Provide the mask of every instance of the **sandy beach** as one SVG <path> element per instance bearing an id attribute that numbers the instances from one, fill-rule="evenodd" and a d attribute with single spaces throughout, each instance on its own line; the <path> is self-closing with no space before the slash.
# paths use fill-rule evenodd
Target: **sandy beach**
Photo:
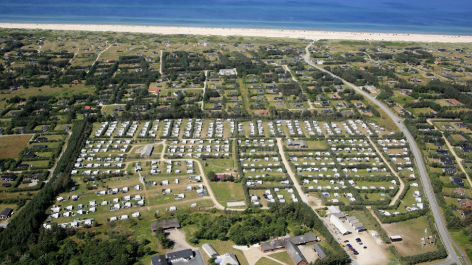
<path id="1" fill-rule="evenodd" d="M 399 33 L 379 33 L 357 32 L 316 31 L 302 30 L 259 29 L 229 28 L 213 28 L 191 27 L 140 26 L 126 25 L 104 25 L 82 24 L 44 24 L 22 23 L 0 23 L 0 28 L 36 29 L 51 30 L 100 31 L 123 32 L 143 33 L 166 34 L 180 34 L 203 35 L 238 36 L 258 36 L 280 38 L 302 38 L 311 40 L 315 39 L 342 39 L 349 40 L 404 41 L 430 42 L 461 43 L 472 42 L 472 36 L 444 35 L 413 34 Z"/>

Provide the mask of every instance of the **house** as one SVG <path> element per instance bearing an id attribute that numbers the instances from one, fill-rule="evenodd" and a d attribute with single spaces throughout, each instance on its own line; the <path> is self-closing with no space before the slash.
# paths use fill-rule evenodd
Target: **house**
<path id="1" fill-rule="evenodd" d="M 325 101 L 324 100 L 321 104 L 322 107 L 329 107 L 330 106 L 329 102 Z"/>
<path id="2" fill-rule="evenodd" d="M 446 166 L 453 165 L 454 165 L 454 163 L 450 157 L 441 157 L 440 159 L 439 157 L 439 162 Z"/>
<path id="3" fill-rule="evenodd" d="M 37 180 L 41 179 L 42 175 L 42 173 L 34 173 L 36 174 L 29 175 L 26 177 L 34 180 Z"/>
<path id="4" fill-rule="evenodd" d="M 63 127 L 63 130 L 68 131 L 71 129 L 71 126 L 67 125 Z"/>
<path id="5" fill-rule="evenodd" d="M 300 148 L 308 148 L 307 142 L 304 140 L 298 140 L 296 141 L 291 139 L 287 139 L 287 146 L 290 146 Z"/>
<path id="6" fill-rule="evenodd" d="M 472 200 L 471 200 L 467 198 L 465 199 L 463 199 L 459 200 L 459 206 L 462 208 L 472 208 Z"/>
<path id="7" fill-rule="evenodd" d="M 468 146 L 464 145 L 461 146 L 461 151 L 464 152 L 468 153 L 472 152 L 472 148 Z"/>
<path id="8" fill-rule="evenodd" d="M 108 102 L 108 100 L 106 99 L 101 99 L 97 100 L 97 103 L 100 105 L 102 105 Z"/>
<path id="9" fill-rule="evenodd" d="M 190 249 L 186 249 L 178 251 L 169 253 L 166 254 L 167 259 L 172 263 L 180 261 L 184 261 L 192 259 L 194 256 L 194 254 L 192 250 Z"/>
<path id="10" fill-rule="evenodd" d="M 7 219 L 12 216 L 13 210 L 10 208 L 8 207 L 4 209 L 0 212 L 0 219 Z"/>
<path id="11" fill-rule="evenodd" d="M 448 150 L 436 150 L 436 153 L 440 155 L 447 156 L 448 156 Z"/>
<path id="12" fill-rule="evenodd" d="M 123 107 L 121 106 L 117 106 L 113 108 L 113 111 L 124 111 Z"/>
<path id="13" fill-rule="evenodd" d="M 32 152 L 28 152 L 22 157 L 25 158 L 33 158 L 37 156 Z"/>
<path id="14" fill-rule="evenodd" d="M 230 76 L 235 75 L 237 74 L 235 69 L 220 69 L 219 71 L 219 75 L 222 76 Z"/>
<path id="15" fill-rule="evenodd" d="M 18 176 L 12 173 L 11 174 L 2 176 L 0 178 L 1 181 L 6 182 L 12 182 L 16 180 Z"/>
<path id="16" fill-rule="evenodd" d="M 465 194 L 465 190 L 462 188 L 456 188 L 454 191 L 454 193 L 459 194 L 457 195 L 464 196 Z"/>
<path id="17" fill-rule="evenodd" d="M 266 110 L 259 110 L 259 115 L 267 115 L 268 113 L 268 111 Z"/>
<path id="18" fill-rule="evenodd" d="M 30 167 L 32 167 L 28 164 L 19 164 L 17 167 L 20 169 L 24 169 L 24 170 Z"/>
<path id="19" fill-rule="evenodd" d="M 40 142 L 48 141 L 48 138 L 46 137 L 37 137 L 35 140 L 35 141 Z"/>
<path id="20" fill-rule="evenodd" d="M 46 125 L 41 127 L 41 131 L 44 132 L 48 131 L 49 127 L 50 126 Z"/>
<path id="21" fill-rule="evenodd" d="M 49 147 L 46 145 L 34 145 L 29 149 L 43 149 Z"/>
<path id="22" fill-rule="evenodd" d="M 314 251 L 315 251 L 319 258 L 320 259 L 328 258 L 327 257 L 327 255 L 324 249 L 321 245 L 317 244 L 316 243 L 313 247 Z"/>
<path id="23" fill-rule="evenodd" d="M 167 259 L 166 259 L 165 255 L 158 255 L 160 256 L 155 256 L 151 258 L 151 265 L 168 265 Z"/>
<path id="24" fill-rule="evenodd" d="M 455 130 L 455 128 L 453 126 L 449 125 L 443 125 L 442 127 L 446 130 Z"/>
<path id="25" fill-rule="evenodd" d="M 455 183 L 455 184 L 460 186 L 464 186 L 464 183 L 462 179 L 461 178 L 457 178 L 451 177 L 449 179 L 450 181 Z"/>
<path id="26" fill-rule="evenodd" d="M 173 218 L 173 219 L 164 220 L 151 223 L 151 231 L 156 233 L 157 227 L 162 227 L 164 230 L 174 228 L 179 228 L 181 227 L 177 218 Z"/>
<path id="27" fill-rule="evenodd" d="M 444 170 L 442 171 L 448 174 L 456 174 L 457 172 L 458 171 L 454 168 L 445 168 L 441 169 Z"/>

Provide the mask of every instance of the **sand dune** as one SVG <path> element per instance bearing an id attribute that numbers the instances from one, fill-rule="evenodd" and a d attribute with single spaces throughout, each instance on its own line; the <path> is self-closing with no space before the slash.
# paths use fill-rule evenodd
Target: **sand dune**
<path id="1" fill-rule="evenodd" d="M 0 28 L 44 29 L 49 30 L 68 30 L 91 31 L 103 31 L 124 32 L 145 33 L 168 34 L 182 34 L 205 35 L 238 36 L 252 36 L 275 37 L 303 38 L 312 40 L 315 39 L 334 39 L 357 40 L 365 40 L 406 41 L 429 42 L 463 43 L 466 42 L 472 42 L 472 36 L 444 35 L 413 34 L 399 33 L 383 33 L 351 32 L 320 31 L 298 30 L 260 29 L 226 28 L 182 27 L 148 26 L 116 25 L 98 25 L 76 24 L 44 24 L 22 23 L 0 23 Z"/>

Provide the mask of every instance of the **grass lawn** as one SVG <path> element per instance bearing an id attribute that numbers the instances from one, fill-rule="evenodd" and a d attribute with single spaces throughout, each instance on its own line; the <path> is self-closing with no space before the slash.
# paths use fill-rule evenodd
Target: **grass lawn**
<path id="1" fill-rule="evenodd" d="M 213 171 L 216 173 L 225 173 L 230 174 L 236 169 L 234 166 L 234 160 L 230 158 L 231 159 L 208 159 L 204 162 L 203 160 L 204 170 L 206 174 L 211 171 Z"/>
<path id="2" fill-rule="evenodd" d="M 291 258 L 286 251 L 282 252 L 269 255 L 271 257 L 281 261 L 287 264 L 293 265 L 294 263 Z"/>
<path id="3" fill-rule="evenodd" d="M 33 170 L 37 168 L 49 168 L 49 161 L 47 160 L 41 160 L 39 161 L 24 161 L 23 163 L 31 165 Z"/>
<path id="4" fill-rule="evenodd" d="M 383 224 L 384 228 L 389 236 L 397 235 L 401 235 L 403 239 L 402 241 L 392 243 L 396 247 L 401 256 L 408 256 L 428 252 L 437 250 L 437 246 L 433 246 L 423 247 L 420 239 L 424 237 L 424 231 L 427 227 L 429 232 L 428 236 L 431 235 L 426 215 L 418 218 L 396 223 L 390 224 Z"/>
<path id="5" fill-rule="evenodd" d="M 7 99 L 17 95 L 21 97 L 28 98 L 32 96 L 52 96 L 59 97 L 63 95 L 65 96 L 75 94 L 75 95 L 82 94 L 92 94 L 95 89 L 94 86 L 86 86 L 83 84 L 75 84 L 70 86 L 64 84 L 62 88 L 58 87 L 52 88 L 49 86 L 35 87 L 31 87 L 27 89 L 22 88 L 18 90 L 3 94 L 0 94 L 0 100 Z"/>
<path id="6" fill-rule="evenodd" d="M 256 265 L 272 265 L 277 262 L 274 262 L 274 261 L 264 257 L 260 258 L 256 263 Z"/>
<path id="7" fill-rule="evenodd" d="M 2 150 L 2 152 L 0 152 L 0 159 L 11 158 L 15 158 L 23 148 L 27 146 L 29 140 L 31 139 L 31 135 L 14 135 L 12 136 L 5 136 L 0 138 L 0 150 Z"/>
<path id="8" fill-rule="evenodd" d="M 223 182 L 210 182 L 210 184 L 213 190 L 218 201 L 222 202 L 233 201 L 244 201 L 245 199 L 244 193 L 242 188 L 241 183 Z"/>

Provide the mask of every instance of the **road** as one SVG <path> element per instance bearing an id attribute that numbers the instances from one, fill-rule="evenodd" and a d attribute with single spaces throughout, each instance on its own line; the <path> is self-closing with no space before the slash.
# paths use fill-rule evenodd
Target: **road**
<path id="1" fill-rule="evenodd" d="M 448 253 L 448 257 L 445 261 L 436 264 L 462 264 L 460 260 L 461 259 L 465 260 L 466 264 L 469 264 L 465 258 L 464 254 L 457 246 L 451 238 L 450 234 L 446 227 L 446 225 L 432 187 L 427 170 L 422 157 L 422 154 L 413 137 L 403 123 L 403 120 L 394 114 L 391 109 L 369 94 L 356 86 L 320 67 L 310 61 L 310 54 L 309 47 L 313 44 L 309 44 L 305 49 L 306 51 L 305 58 L 305 62 L 321 71 L 331 74 L 334 77 L 338 78 L 344 82 L 344 84 L 352 88 L 369 100 L 381 108 L 400 129 L 404 134 L 414 155 L 414 159 L 416 163 L 425 192 L 427 198 L 436 223 L 437 230 Z M 454 246 L 461 252 L 462 257 L 459 257 L 455 251 Z"/>
<path id="2" fill-rule="evenodd" d="M 290 176 L 291 179 L 302 201 L 312 208 L 315 214 L 321 219 L 321 218 L 318 214 L 315 209 L 321 207 L 314 207 L 309 204 L 309 202 L 308 198 L 303 191 L 294 173 L 293 172 L 287 159 L 283 148 L 282 138 L 276 138 L 280 156 L 289 176 Z M 351 264 L 354 265 L 358 265 L 357 263 L 350 254 L 348 250 L 345 248 L 342 249 L 350 256 L 352 261 Z M 333 238 L 337 238 L 338 236 L 334 234 L 330 229 L 327 230 L 332 234 Z"/>
<path id="3" fill-rule="evenodd" d="M 380 154 L 380 156 L 385 164 L 386 164 L 394 175 L 399 179 L 400 183 L 400 188 L 396 195 L 395 196 L 391 201 L 390 206 L 393 206 L 400 195 L 403 191 L 405 187 L 405 185 L 402 179 L 397 173 L 391 165 L 386 159 L 375 143 L 372 140 L 368 135 L 367 137 L 368 139 L 378 154 Z"/>
<path id="4" fill-rule="evenodd" d="M 455 158 L 461 169 L 464 173 L 465 174 L 470 185 L 472 186 L 472 182 L 470 177 L 466 170 L 465 171 L 464 165 L 462 162 L 463 159 L 458 156 L 455 151 L 453 147 L 443 133 L 442 132 L 442 137 L 452 154 Z M 434 126 L 437 131 L 440 131 L 434 124 L 431 119 L 426 120 L 429 124 Z"/>

